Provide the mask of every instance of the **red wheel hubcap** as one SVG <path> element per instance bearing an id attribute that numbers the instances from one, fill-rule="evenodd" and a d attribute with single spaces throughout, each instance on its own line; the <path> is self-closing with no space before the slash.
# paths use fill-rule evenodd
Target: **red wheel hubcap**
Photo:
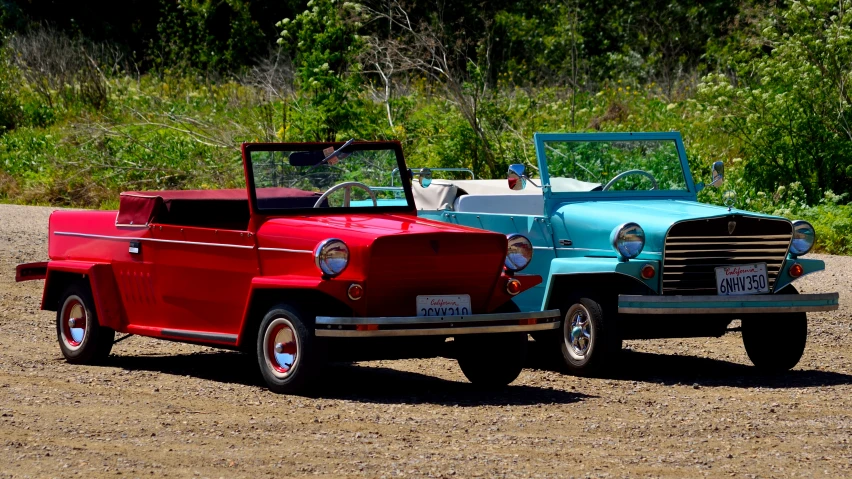
<path id="1" fill-rule="evenodd" d="M 81 345 L 85 337 L 87 325 L 87 314 L 85 306 L 79 298 L 74 297 L 70 297 L 66 302 L 62 310 L 61 325 L 63 339 L 68 347 L 76 349 Z"/>
<path id="2" fill-rule="evenodd" d="M 294 331 L 291 324 L 282 318 L 279 318 L 273 323 L 267 336 L 266 346 L 269 363 L 276 372 L 282 375 L 287 375 L 292 369 L 298 358 L 298 342 Z"/>

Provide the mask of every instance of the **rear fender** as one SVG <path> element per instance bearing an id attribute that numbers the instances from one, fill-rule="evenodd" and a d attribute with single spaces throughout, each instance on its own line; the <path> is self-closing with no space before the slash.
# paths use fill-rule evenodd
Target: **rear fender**
<path id="1" fill-rule="evenodd" d="M 630 291 L 634 294 L 658 294 L 660 277 L 659 261 L 651 260 L 640 260 L 620 261 L 615 258 L 558 258 L 552 261 L 542 305 L 542 310 L 562 308 L 565 298 L 583 290 L 598 297 L 611 296 L 616 299 L 619 294 L 626 294 L 625 291 Z M 649 280 L 641 278 L 641 268 L 647 264 L 653 265 L 656 270 L 655 276 Z"/>
<path id="2" fill-rule="evenodd" d="M 284 302 L 291 302 L 295 305 L 314 310 L 322 307 L 323 314 L 336 315 L 352 315 L 359 308 L 353 308 L 351 302 L 348 306 L 340 299 L 345 297 L 349 282 L 344 282 L 324 280 L 318 277 L 280 276 L 282 277 L 256 277 L 252 281 L 237 340 L 237 344 L 240 349 L 246 351 L 254 347 L 256 331 L 266 312 L 275 305 Z M 312 323 L 314 318 L 307 318 Z M 364 311 L 359 312 L 363 315 Z"/>
<path id="3" fill-rule="evenodd" d="M 126 316 L 116 282 L 110 264 L 89 262 L 71 261 L 52 261 L 47 264 L 46 281 L 41 306 L 41 310 L 57 311 L 59 307 L 59 301 L 62 294 L 73 282 L 84 281 L 90 286 L 95 304 L 96 313 L 101 325 L 117 330 L 122 331 L 127 324 Z"/>

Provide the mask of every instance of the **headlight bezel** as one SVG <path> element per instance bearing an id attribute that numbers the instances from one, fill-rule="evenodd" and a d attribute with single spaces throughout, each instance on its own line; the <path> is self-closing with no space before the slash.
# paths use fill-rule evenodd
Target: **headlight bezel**
<path id="1" fill-rule="evenodd" d="M 801 256 L 806 254 L 812 250 L 816 239 L 816 233 L 812 224 L 804 220 L 796 220 L 792 222 L 793 232 L 790 244 L 790 253 L 794 256 Z M 803 251 L 801 247 L 803 241 L 807 246 Z M 810 242 L 807 244 L 807 238 L 810 238 Z M 809 229 L 810 235 L 806 234 Z"/>
<path id="2" fill-rule="evenodd" d="M 646 241 L 646 236 L 644 230 L 638 223 L 632 222 L 628 222 L 615 227 L 610 236 L 610 242 L 612 247 L 621 259 L 628 260 L 633 259 L 639 256 L 644 248 Z M 638 250 L 634 244 L 639 243 Z M 628 238 L 629 234 L 635 238 Z"/>
<path id="3" fill-rule="evenodd" d="M 504 259 L 504 266 L 506 270 L 513 273 L 521 271 L 527 267 L 532 261 L 534 248 L 530 240 L 525 235 L 514 233 L 507 236 L 507 248 L 506 255 Z M 526 262 L 519 265 L 517 261 L 519 257 L 524 259 Z M 518 248 L 522 243 L 527 248 Z M 524 255 L 522 251 L 528 251 L 529 255 Z"/>
<path id="4" fill-rule="evenodd" d="M 338 238 L 329 238 L 318 243 L 314 250 L 315 265 L 324 276 L 331 278 L 338 276 L 347 268 L 350 258 L 350 251 L 347 244 L 342 240 Z M 345 256 L 342 267 L 332 266 L 339 262 L 341 258 L 329 258 L 329 253 L 337 253 L 331 249 L 338 248 L 338 251 L 345 251 Z M 335 260 L 335 263 L 330 262 Z"/>

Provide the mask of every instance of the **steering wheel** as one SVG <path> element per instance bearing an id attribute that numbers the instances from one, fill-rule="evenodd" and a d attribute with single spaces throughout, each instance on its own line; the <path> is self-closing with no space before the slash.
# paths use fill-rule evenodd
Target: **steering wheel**
<path id="1" fill-rule="evenodd" d="M 631 170 L 628 170 L 618 174 L 605 184 L 601 190 L 602 191 L 607 191 L 614 183 L 623 178 L 627 176 L 634 175 L 640 175 L 648 177 L 651 181 L 653 185 L 651 190 L 655 190 L 659 188 L 658 187 L 655 177 L 650 173 L 643 170 L 635 169 Z"/>
<path id="2" fill-rule="evenodd" d="M 313 208 L 319 208 L 324 201 L 334 192 L 340 189 L 344 189 L 344 207 L 350 207 L 350 200 L 352 187 L 356 187 L 364 190 L 370 195 L 374 207 L 378 207 L 376 196 L 375 194 L 368 185 L 358 182 L 345 182 L 335 185 L 329 189 L 319 197 Z"/>

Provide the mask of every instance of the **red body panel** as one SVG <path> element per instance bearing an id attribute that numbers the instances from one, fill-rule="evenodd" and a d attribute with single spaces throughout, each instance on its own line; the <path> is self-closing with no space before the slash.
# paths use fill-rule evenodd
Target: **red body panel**
<path id="1" fill-rule="evenodd" d="M 231 346 L 240 343 L 253 295 L 258 290 L 309 290 L 322 292 L 348 306 L 356 316 L 416 315 L 416 295 L 470 294 L 474 313 L 488 313 L 512 299 L 505 289 L 509 276 L 501 273 L 507 239 L 499 234 L 422 219 L 412 215 L 364 214 L 264 218 L 257 232 L 156 224 L 139 227 L 115 226 L 116 211 L 59 211 L 51 215 L 46 294 L 51 286 L 51 272 L 76 273 L 89 278 L 101 323 L 121 332 Z M 323 278 L 315 264 L 314 249 L 319 242 L 332 237 L 343 239 L 350 248 L 350 261 L 345 271 L 336 278 Z M 346 291 L 353 282 L 364 286 L 364 297 L 357 301 L 349 299 Z M 517 276 L 525 290 L 541 281 L 538 276 Z M 174 332 L 210 335 L 201 339 L 181 337 Z M 138 242 L 136 254 L 130 252 L 131 241 Z M 42 304 L 46 310 L 54 305 Z"/>
<path id="2" fill-rule="evenodd" d="M 347 308 L 346 314 L 363 317 L 416 316 L 417 295 L 470 295 L 473 314 L 491 313 L 513 298 L 505 289 L 510 276 L 503 271 L 508 239 L 501 234 L 418 218 L 414 210 L 397 213 L 380 212 L 324 213 L 269 217 L 256 212 L 248 194 L 249 220 L 239 219 L 241 204 L 234 191 L 218 192 L 133 193 L 126 196 L 140 201 L 125 201 L 123 216 L 114 211 L 58 211 L 51 214 L 49 229 L 49 262 L 21 265 L 15 272 L 19 280 L 46 278 L 42 309 L 57 309 L 56 300 L 70 281 L 89 280 L 100 322 L 116 331 L 184 341 L 232 346 L 244 343 L 247 323 L 256 319 L 253 298 L 263 297 L 265 307 L 277 297 L 268 291 L 306 291 L 336 300 L 334 308 Z M 334 237 L 345 241 L 350 251 L 348 267 L 335 278 L 324 277 L 315 264 L 314 250 L 320 242 Z M 541 277 L 516 275 L 525 290 L 541 282 Z M 346 291 L 355 283 L 363 287 L 363 298 L 351 299 Z M 216 228 L 192 226 L 187 224 L 213 224 L 222 211 L 229 211 Z"/>

